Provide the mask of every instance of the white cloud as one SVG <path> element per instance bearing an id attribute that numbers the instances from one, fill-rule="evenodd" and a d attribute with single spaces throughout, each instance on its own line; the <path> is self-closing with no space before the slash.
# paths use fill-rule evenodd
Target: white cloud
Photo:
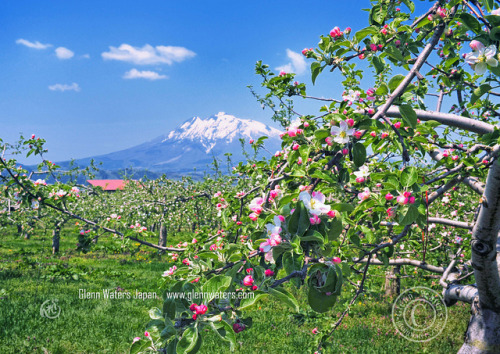
<path id="1" fill-rule="evenodd" d="M 101 54 L 104 60 L 116 60 L 128 62 L 138 65 L 163 64 L 171 65 L 175 62 L 180 62 L 193 57 L 197 54 L 183 47 L 167 46 L 158 46 L 154 47 L 148 44 L 147 44 L 141 48 L 132 46 L 127 44 L 121 44 L 118 48 L 111 46 L 109 51 Z"/>
<path id="2" fill-rule="evenodd" d="M 291 62 L 284 65 L 276 68 L 276 70 L 283 71 L 287 73 L 291 73 L 292 72 L 298 75 L 299 75 L 303 74 L 306 70 L 307 68 L 307 64 L 305 59 L 304 56 L 299 53 L 293 51 L 289 49 L 287 49 L 287 56 L 291 61 Z"/>
<path id="3" fill-rule="evenodd" d="M 60 59 L 63 60 L 72 58 L 74 56 L 74 52 L 64 47 L 59 47 L 55 49 L 56 56 Z"/>
<path id="4" fill-rule="evenodd" d="M 165 75 L 161 75 L 156 72 L 152 71 L 140 71 L 134 68 L 124 74 L 123 78 L 126 79 L 143 79 L 154 80 L 165 79 L 168 77 Z"/>
<path id="5" fill-rule="evenodd" d="M 86 59 L 90 59 L 90 55 L 89 54 L 85 54 L 81 56 L 83 57 L 82 58 Z"/>
<path id="6" fill-rule="evenodd" d="M 48 87 L 50 91 L 62 91 L 60 92 L 68 91 L 72 91 L 79 92 L 80 90 L 80 88 L 78 84 L 76 83 L 72 83 L 71 85 L 63 84 L 55 84 Z"/>
<path id="7" fill-rule="evenodd" d="M 52 46 L 51 44 L 43 44 L 38 41 L 32 42 L 29 41 L 24 39 L 19 39 L 15 41 L 17 42 L 15 43 L 20 44 L 26 46 L 30 48 L 37 49 L 45 49 Z"/>

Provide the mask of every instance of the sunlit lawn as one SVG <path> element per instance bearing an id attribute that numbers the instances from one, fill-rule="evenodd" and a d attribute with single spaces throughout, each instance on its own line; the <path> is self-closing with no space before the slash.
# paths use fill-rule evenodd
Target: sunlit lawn
<path id="1" fill-rule="evenodd" d="M 169 267 L 166 256 L 160 258 L 148 250 L 132 255 L 112 254 L 101 251 L 82 254 L 75 251 L 76 235 L 63 235 L 61 243 L 61 254 L 54 258 L 50 253 L 50 237 L 42 235 L 25 240 L 4 232 L 0 237 L 0 353 L 47 352 L 51 353 L 86 352 L 114 353 L 127 352 L 134 337 L 143 335 L 145 324 L 149 321 L 148 310 L 153 306 L 162 307 L 161 299 L 144 300 L 140 299 L 79 299 L 79 289 L 102 293 L 103 289 L 126 291 L 155 292 L 161 295 L 157 285 L 162 272 Z M 394 352 L 417 353 L 445 353 L 456 352 L 461 345 L 469 314 L 468 306 L 462 305 L 449 308 L 449 319 L 443 332 L 438 338 L 426 343 L 411 342 L 396 334 L 391 319 L 392 302 L 384 300 L 375 293 L 362 297 L 332 336 L 333 345 L 323 352 L 346 353 L 381 353 Z M 318 339 L 327 332 L 346 304 L 341 303 L 329 314 L 317 314 L 307 308 L 304 290 L 291 289 L 299 295 L 302 311 L 298 314 L 294 314 L 282 304 L 270 299 L 261 300 L 248 314 L 254 320 L 251 328 L 237 334 L 238 353 L 306 353 L 313 352 Z M 211 333 L 207 332 L 202 349 L 202 353 L 222 353 L 230 350 Z M 59 317 L 51 319 L 40 316 L 40 307 L 45 301 L 56 299 L 61 309 Z M 314 335 L 311 330 L 317 326 L 319 334 Z M 102 238 L 101 243 L 110 242 Z"/>

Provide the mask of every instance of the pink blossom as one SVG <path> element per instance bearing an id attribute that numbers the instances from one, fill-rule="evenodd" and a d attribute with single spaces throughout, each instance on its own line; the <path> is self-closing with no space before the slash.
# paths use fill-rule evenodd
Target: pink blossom
<path id="1" fill-rule="evenodd" d="M 254 282 L 254 280 L 252 276 L 251 275 L 247 275 L 243 280 L 243 285 L 248 286 L 252 286 Z"/>
<path id="2" fill-rule="evenodd" d="M 395 124 L 394 122 L 394 127 L 398 129 L 401 127 L 401 122 L 396 122 Z"/>
<path id="3" fill-rule="evenodd" d="M 381 137 L 383 139 L 387 138 L 389 135 L 387 132 L 382 132 Z"/>
<path id="4" fill-rule="evenodd" d="M 396 216 L 396 212 L 394 208 L 388 208 L 386 211 L 386 212 L 388 216 L 386 217 L 390 218 L 394 218 Z"/>
<path id="5" fill-rule="evenodd" d="M 369 134 L 373 137 L 377 137 L 377 135 L 375 131 L 373 131 Z"/>
<path id="6" fill-rule="evenodd" d="M 401 204 L 399 205 L 404 205 L 408 204 L 408 197 L 406 197 L 403 195 L 399 195 L 396 199 L 397 203 Z"/>
<path id="7" fill-rule="evenodd" d="M 134 343 L 141 340 L 141 338 L 140 337 L 136 337 L 133 339 L 133 343 Z"/>
<path id="8" fill-rule="evenodd" d="M 355 179 L 356 183 L 363 183 L 365 182 L 365 178 L 363 177 L 358 177 Z"/>
<path id="9" fill-rule="evenodd" d="M 316 225 L 321 223 L 321 219 L 316 215 L 314 215 L 310 218 L 310 222 L 312 225 Z"/>
<path id="10" fill-rule="evenodd" d="M 279 76 L 281 77 L 286 75 L 288 74 L 284 71 L 280 71 Z"/>
<path id="11" fill-rule="evenodd" d="M 312 334 L 317 334 L 319 332 L 317 328 L 313 328 L 312 330 Z"/>
<path id="12" fill-rule="evenodd" d="M 339 27 L 334 27 L 330 32 L 330 36 L 335 39 L 342 36 L 344 34 L 340 31 Z"/>
<path id="13" fill-rule="evenodd" d="M 371 193 L 369 189 L 367 188 L 365 188 L 363 192 L 359 193 L 358 192 L 358 197 L 360 200 L 360 202 L 367 200 L 370 197 Z"/>
<path id="14" fill-rule="evenodd" d="M 360 131 L 356 131 L 354 134 L 354 135 L 357 139 L 361 139 L 362 135 L 362 132 Z"/>
<path id="15" fill-rule="evenodd" d="M 331 210 L 327 212 L 327 216 L 331 218 L 335 218 L 337 216 L 337 212 L 335 210 Z"/>
<path id="16" fill-rule="evenodd" d="M 292 149 L 295 151 L 299 149 L 300 145 L 296 143 L 292 145 Z"/>
<path id="17" fill-rule="evenodd" d="M 348 118 L 345 122 L 346 122 L 348 126 L 352 128 L 354 125 L 354 120 L 352 118 Z"/>
<path id="18" fill-rule="evenodd" d="M 206 313 L 208 309 L 206 305 L 202 304 L 198 305 L 200 306 L 196 306 L 195 310 L 197 315 L 202 315 Z"/>
<path id="19" fill-rule="evenodd" d="M 266 277 L 270 277 L 274 275 L 275 274 L 274 271 L 273 271 L 270 269 L 266 269 L 265 271 L 265 275 Z"/>
<path id="20" fill-rule="evenodd" d="M 350 151 L 346 148 L 343 148 L 342 151 L 342 153 L 344 156 L 348 154 L 349 152 Z"/>
<path id="21" fill-rule="evenodd" d="M 333 256 L 332 261 L 334 264 L 339 264 L 341 263 L 341 259 L 338 257 L 334 257 Z"/>
<path id="22" fill-rule="evenodd" d="M 333 137 L 329 136 L 326 139 L 325 137 L 325 141 L 328 146 L 332 146 L 333 144 Z"/>
<path id="23" fill-rule="evenodd" d="M 149 337 L 150 335 L 151 334 L 147 331 L 145 331 L 144 334 L 145 337 Z"/>
<path id="24" fill-rule="evenodd" d="M 394 198 L 392 194 L 391 193 L 387 193 L 385 196 L 385 199 L 388 201 L 390 201 Z"/>

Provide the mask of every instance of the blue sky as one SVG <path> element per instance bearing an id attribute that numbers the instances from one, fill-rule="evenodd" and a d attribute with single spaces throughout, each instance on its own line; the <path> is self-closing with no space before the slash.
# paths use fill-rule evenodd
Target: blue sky
<path id="1" fill-rule="evenodd" d="M 206 117 L 221 111 L 243 118 L 251 118 L 270 124 L 270 111 L 263 111 L 246 86 L 260 87 L 260 81 L 254 73 L 255 61 L 262 60 L 274 69 L 292 63 L 299 81 L 310 83 L 309 62 L 305 65 L 302 58 L 290 60 L 305 47 L 316 47 L 320 34 L 327 34 L 335 26 L 356 30 L 367 26 L 367 13 L 360 9 L 369 7 L 369 1 L 189 1 L 117 1 L 18 0 L 0 2 L 0 137 L 5 141 L 13 142 L 21 132 L 28 136 L 34 133 L 47 139 L 50 159 L 55 161 L 101 154 L 123 149 L 152 139 L 173 129 L 180 123 L 194 116 Z M 334 75 L 326 73 L 319 77 L 317 86 L 309 89 L 309 93 L 324 96 L 339 96 L 341 89 Z M 300 104 L 305 113 L 316 113 L 318 105 Z"/>

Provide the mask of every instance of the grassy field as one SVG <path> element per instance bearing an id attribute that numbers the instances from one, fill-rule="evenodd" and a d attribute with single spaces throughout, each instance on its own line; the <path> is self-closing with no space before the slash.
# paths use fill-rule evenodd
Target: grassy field
<path id="1" fill-rule="evenodd" d="M 159 293 L 158 284 L 162 272 L 170 267 L 166 255 L 162 258 L 146 249 L 134 254 L 114 254 L 103 249 L 84 254 L 75 251 L 76 235 L 64 234 L 61 241 L 61 254 L 55 257 L 50 254 L 50 237 L 40 232 L 29 240 L 20 239 L 11 232 L 0 231 L 0 353 L 126 353 L 134 337 L 143 335 L 145 324 L 149 321 L 148 310 L 153 306 L 162 307 L 162 299 L 79 299 L 79 289 L 102 293 L 103 289 Z M 455 353 L 461 346 L 469 315 L 468 306 L 458 305 L 449 309 L 447 326 L 439 337 L 427 343 L 413 343 L 396 334 L 391 319 L 392 302 L 383 300 L 376 292 L 363 297 L 352 309 L 349 315 L 333 335 L 333 347 L 326 352 L 339 353 L 381 353 L 394 352 L 417 353 Z M 291 290 L 299 293 L 302 311 L 297 314 L 290 313 L 289 309 L 271 299 L 262 300 L 249 314 L 254 320 L 253 327 L 237 335 L 239 353 L 309 353 L 322 333 L 326 333 L 344 307 L 339 303 L 331 314 L 315 314 L 305 304 L 305 293 L 301 290 Z M 222 353 L 230 351 L 208 331 L 201 353 Z M 59 317 L 52 319 L 41 317 L 40 308 L 46 300 L 56 300 L 61 310 Z M 320 334 L 313 335 L 312 329 L 318 327 Z M 99 243 L 110 243 L 110 239 L 101 239 Z M 185 235 L 186 239 L 191 239 L 191 235 Z"/>

